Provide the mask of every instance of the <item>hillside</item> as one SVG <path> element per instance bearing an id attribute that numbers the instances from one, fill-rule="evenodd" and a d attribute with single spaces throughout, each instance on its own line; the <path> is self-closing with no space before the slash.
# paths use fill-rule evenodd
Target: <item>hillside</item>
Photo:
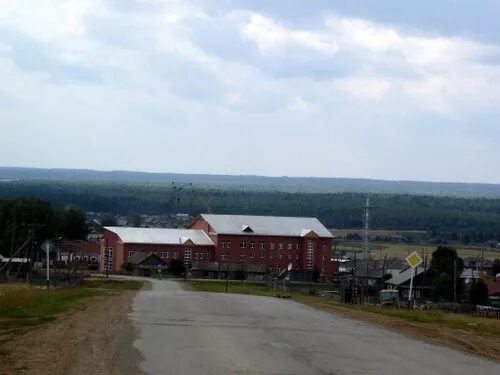
<path id="1" fill-rule="evenodd" d="M 80 181 L 167 184 L 174 182 L 182 184 L 191 183 L 202 188 L 229 189 L 233 190 L 260 191 L 300 192 L 309 193 L 335 193 L 350 192 L 380 194 L 402 194 L 444 196 L 474 198 L 478 197 L 495 198 L 500 198 L 500 184 L 464 183 L 401 181 L 374 180 L 370 179 L 298 177 L 276 177 L 198 174 L 151 173 L 123 171 L 104 171 L 73 169 L 48 169 L 0 167 L 0 180 L 13 180 Z"/>

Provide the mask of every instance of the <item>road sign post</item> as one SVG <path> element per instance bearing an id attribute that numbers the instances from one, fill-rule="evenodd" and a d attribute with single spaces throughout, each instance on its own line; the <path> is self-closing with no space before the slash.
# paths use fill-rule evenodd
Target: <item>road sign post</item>
<path id="1" fill-rule="evenodd" d="M 410 281 L 410 286 L 408 298 L 408 303 L 411 304 L 412 296 L 413 283 L 413 279 L 415 275 L 415 271 L 416 267 L 422 263 L 422 259 L 417 252 L 413 252 L 413 253 L 409 255 L 406 259 L 407 263 L 409 264 L 412 269 L 412 273 Z"/>

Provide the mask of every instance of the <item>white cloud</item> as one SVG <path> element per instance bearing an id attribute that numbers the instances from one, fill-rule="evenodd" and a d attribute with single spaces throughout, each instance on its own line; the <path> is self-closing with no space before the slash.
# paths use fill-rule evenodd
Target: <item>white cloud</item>
<path id="1" fill-rule="evenodd" d="M 378 77 L 349 77 L 337 80 L 334 81 L 334 86 L 352 95 L 357 98 L 364 100 L 371 100 L 380 99 L 386 95 L 391 88 L 391 84 L 389 80 Z"/>
<path id="2" fill-rule="evenodd" d="M 0 164 L 34 164 L 37 160 L 49 166 L 137 169 L 185 172 L 340 175 L 391 177 L 389 171 L 419 171 L 418 179 L 427 173 L 419 165 L 431 161 L 434 153 L 462 154 L 475 161 L 474 152 L 495 150 L 490 144 L 499 142 L 493 137 L 484 138 L 469 129 L 485 129 L 478 119 L 486 111 L 493 113 L 489 125 L 493 127 L 499 118 L 500 68 L 490 57 L 499 52 L 497 47 L 464 38 L 408 32 L 392 26 L 355 18 L 329 15 L 311 27 L 297 27 L 293 19 L 274 18 L 254 10 L 207 10 L 201 5 L 183 1 L 143 0 L 139 10 L 121 9 L 121 1 L 112 6 L 106 1 L 32 1 L 7 1 L 0 15 L 0 126 L 7 137 L 0 138 Z M 85 68 L 95 74 L 95 80 L 62 79 L 64 74 L 71 77 L 75 68 Z M 417 155 L 415 140 L 428 146 L 426 153 L 413 158 L 393 155 Z M 214 49 L 207 48 L 207 43 L 220 42 L 218 33 L 234 33 Z M 186 153 L 185 144 L 192 150 L 210 150 L 200 161 L 198 153 Z M 441 130 L 441 135 L 421 126 L 422 122 Z M 500 159 L 482 161 L 492 170 Z M 232 49 L 230 56 L 217 52 L 222 49 Z M 442 142 L 443 139 L 463 139 L 463 142 Z M 196 35 L 205 32 L 204 44 Z M 211 29 L 214 24 L 223 26 L 215 32 Z M 447 173 L 445 166 L 434 173 Z M 469 138 L 474 147 L 467 149 Z"/>
<path id="3" fill-rule="evenodd" d="M 250 13 L 248 22 L 241 26 L 241 32 L 249 39 L 255 42 L 263 53 L 267 53 L 272 52 L 276 49 L 281 49 L 290 45 L 294 46 L 298 46 L 315 51 L 332 55 L 336 53 L 338 49 L 335 39 L 324 34 L 310 31 L 294 30 L 284 27 L 274 20 L 263 16 L 257 13 Z"/>

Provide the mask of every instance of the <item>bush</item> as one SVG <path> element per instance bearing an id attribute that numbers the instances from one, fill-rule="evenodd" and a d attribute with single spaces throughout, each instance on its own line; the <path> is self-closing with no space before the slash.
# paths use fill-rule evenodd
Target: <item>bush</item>
<path id="1" fill-rule="evenodd" d="M 168 271 L 177 277 L 182 276 L 186 271 L 186 269 L 183 262 L 181 260 L 175 259 L 176 260 L 172 260 L 169 266 Z"/>
<path id="2" fill-rule="evenodd" d="M 468 298 L 469 303 L 475 305 L 479 304 L 481 305 L 485 305 L 489 304 L 488 289 L 486 285 L 483 280 L 479 279 L 479 280 L 473 283 L 469 289 Z"/>
<path id="3" fill-rule="evenodd" d="M 130 262 L 125 262 L 124 264 L 123 262 L 122 269 L 127 272 L 132 272 L 134 269 L 134 265 Z"/>

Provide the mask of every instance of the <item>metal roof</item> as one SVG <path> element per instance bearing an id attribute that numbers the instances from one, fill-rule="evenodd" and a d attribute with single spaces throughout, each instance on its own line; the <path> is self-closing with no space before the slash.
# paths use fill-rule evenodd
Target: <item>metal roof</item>
<path id="1" fill-rule="evenodd" d="M 210 238 L 202 230 L 186 229 L 164 228 L 146 228 L 124 227 L 105 227 L 105 229 L 114 233 L 125 243 L 150 244 L 160 244 L 177 245 L 182 244 L 190 240 L 196 245 L 203 246 L 213 246 L 214 244 Z"/>
<path id="2" fill-rule="evenodd" d="M 208 222 L 215 231 L 220 234 L 255 235 L 287 236 L 302 237 L 313 231 L 320 237 L 332 238 L 333 236 L 329 230 L 316 218 L 288 217 L 264 216 L 230 215 L 202 214 L 201 217 Z"/>

